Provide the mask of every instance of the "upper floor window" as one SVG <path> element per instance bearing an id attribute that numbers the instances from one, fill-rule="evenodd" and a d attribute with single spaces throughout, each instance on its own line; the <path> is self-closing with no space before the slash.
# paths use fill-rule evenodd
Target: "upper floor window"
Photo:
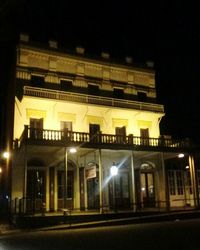
<path id="1" fill-rule="evenodd" d="M 114 88 L 113 93 L 113 97 L 119 99 L 123 99 L 124 97 L 124 93 L 123 89 L 118 88 Z"/>
<path id="2" fill-rule="evenodd" d="M 88 84 L 88 94 L 94 95 L 98 95 L 99 91 L 99 86 L 97 84 L 89 83 Z"/>
<path id="3" fill-rule="evenodd" d="M 72 122 L 70 121 L 60 121 L 60 124 L 61 130 L 65 130 L 72 131 Z"/>
<path id="4" fill-rule="evenodd" d="M 60 86 L 61 90 L 70 90 L 71 89 L 73 85 L 71 80 L 61 80 L 60 82 Z"/>
<path id="5" fill-rule="evenodd" d="M 44 76 L 36 75 L 31 75 L 31 84 L 32 86 L 41 87 L 44 85 Z"/>
<path id="6" fill-rule="evenodd" d="M 147 94 L 144 92 L 140 92 L 139 90 L 138 95 L 138 101 L 142 101 L 143 102 L 147 101 Z"/>

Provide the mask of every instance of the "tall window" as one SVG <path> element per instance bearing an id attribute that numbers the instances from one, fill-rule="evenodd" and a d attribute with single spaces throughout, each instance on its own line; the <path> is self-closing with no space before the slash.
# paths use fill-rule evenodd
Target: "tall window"
<path id="1" fill-rule="evenodd" d="M 149 143 L 149 129 L 147 128 L 145 129 L 140 129 L 141 143 L 141 145 L 148 145 Z"/>
<path id="2" fill-rule="evenodd" d="M 122 143 L 126 142 L 126 127 L 124 126 L 122 127 L 116 127 L 115 130 L 117 143 Z"/>
<path id="3" fill-rule="evenodd" d="M 65 130 L 72 131 L 72 122 L 70 121 L 60 121 L 60 124 L 61 130 Z"/>
<path id="4" fill-rule="evenodd" d="M 123 89 L 118 88 L 114 88 L 113 93 L 113 97 L 119 99 L 124 99 L 124 93 Z"/>
<path id="5" fill-rule="evenodd" d="M 95 84 L 92 84 L 88 83 L 88 94 L 94 95 L 98 95 L 99 93 L 99 86 Z"/>
<path id="6" fill-rule="evenodd" d="M 31 75 L 31 84 L 32 86 L 41 87 L 44 85 L 44 76 L 35 75 Z"/>
<path id="7" fill-rule="evenodd" d="M 168 177 L 169 189 L 170 195 L 182 195 L 184 194 L 183 179 L 183 171 L 179 170 L 169 170 L 168 173 Z"/>
<path id="8" fill-rule="evenodd" d="M 63 90 L 71 90 L 73 85 L 71 80 L 61 80 L 60 83 L 60 89 Z"/>
<path id="9" fill-rule="evenodd" d="M 42 139 L 43 137 L 43 118 L 39 119 L 34 118 L 30 118 L 30 137 L 36 139 Z"/>

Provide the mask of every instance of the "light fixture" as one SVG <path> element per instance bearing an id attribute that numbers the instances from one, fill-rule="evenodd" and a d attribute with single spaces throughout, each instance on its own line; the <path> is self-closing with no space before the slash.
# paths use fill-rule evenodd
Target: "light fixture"
<path id="1" fill-rule="evenodd" d="M 189 166 L 188 165 L 184 168 L 189 169 Z"/>
<path id="2" fill-rule="evenodd" d="M 2 172 L 2 168 L 0 166 L 0 175 Z"/>
<path id="3" fill-rule="evenodd" d="M 3 158 L 8 159 L 10 155 L 9 152 L 3 152 Z"/>
<path id="4" fill-rule="evenodd" d="M 110 169 L 110 172 L 111 176 L 116 176 L 118 173 L 118 167 L 116 165 L 112 165 Z"/>
<path id="5" fill-rule="evenodd" d="M 181 152 L 178 156 L 178 158 L 183 158 L 184 156 L 183 152 L 182 154 Z"/>
<path id="6" fill-rule="evenodd" d="M 69 152 L 72 153 L 72 154 L 77 152 L 77 149 L 74 147 L 73 147 L 69 149 Z"/>

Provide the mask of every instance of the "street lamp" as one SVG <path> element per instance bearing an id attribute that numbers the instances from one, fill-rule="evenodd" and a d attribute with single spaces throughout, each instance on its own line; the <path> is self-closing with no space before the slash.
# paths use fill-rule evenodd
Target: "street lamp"
<path id="1" fill-rule="evenodd" d="M 118 172 L 118 168 L 113 162 L 113 164 L 110 169 L 110 173 L 113 181 L 113 207 L 116 212 L 116 204 L 115 189 L 115 177 L 117 176 Z"/>

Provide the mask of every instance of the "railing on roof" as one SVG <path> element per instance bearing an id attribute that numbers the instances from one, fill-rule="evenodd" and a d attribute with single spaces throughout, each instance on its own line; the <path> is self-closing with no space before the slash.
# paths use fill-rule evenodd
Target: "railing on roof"
<path id="1" fill-rule="evenodd" d="M 117 99 L 113 98 L 109 98 L 100 96 L 96 96 L 83 94 L 68 92 L 55 90 L 40 88 L 32 87 L 28 86 L 24 86 L 24 95 L 37 97 L 42 98 L 54 99 L 59 100 L 68 101 L 72 102 L 85 103 L 99 105 L 109 106 L 123 108 L 141 110 L 157 112 L 162 113 L 164 112 L 164 108 L 163 105 L 157 104 L 149 103 L 134 101 Z"/>
<path id="2" fill-rule="evenodd" d="M 146 138 L 135 136 L 131 134 L 127 136 L 125 135 L 121 135 L 103 134 L 100 132 L 97 134 L 92 134 L 84 132 L 79 132 L 64 130 L 59 130 L 37 129 L 26 126 L 19 141 L 18 146 L 24 143 L 25 140 L 30 140 L 33 145 L 35 141 L 44 142 L 60 142 L 65 144 L 74 143 L 80 145 L 81 147 L 88 146 L 88 144 L 101 147 L 102 145 L 109 146 L 113 145 L 127 147 L 125 146 L 136 147 L 142 148 L 140 147 L 163 148 L 168 148 L 172 149 L 172 148 L 176 149 L 189 148 L 191 147 L 190 142 L 183 140 L 178 140 L 162 138 Z"/>

